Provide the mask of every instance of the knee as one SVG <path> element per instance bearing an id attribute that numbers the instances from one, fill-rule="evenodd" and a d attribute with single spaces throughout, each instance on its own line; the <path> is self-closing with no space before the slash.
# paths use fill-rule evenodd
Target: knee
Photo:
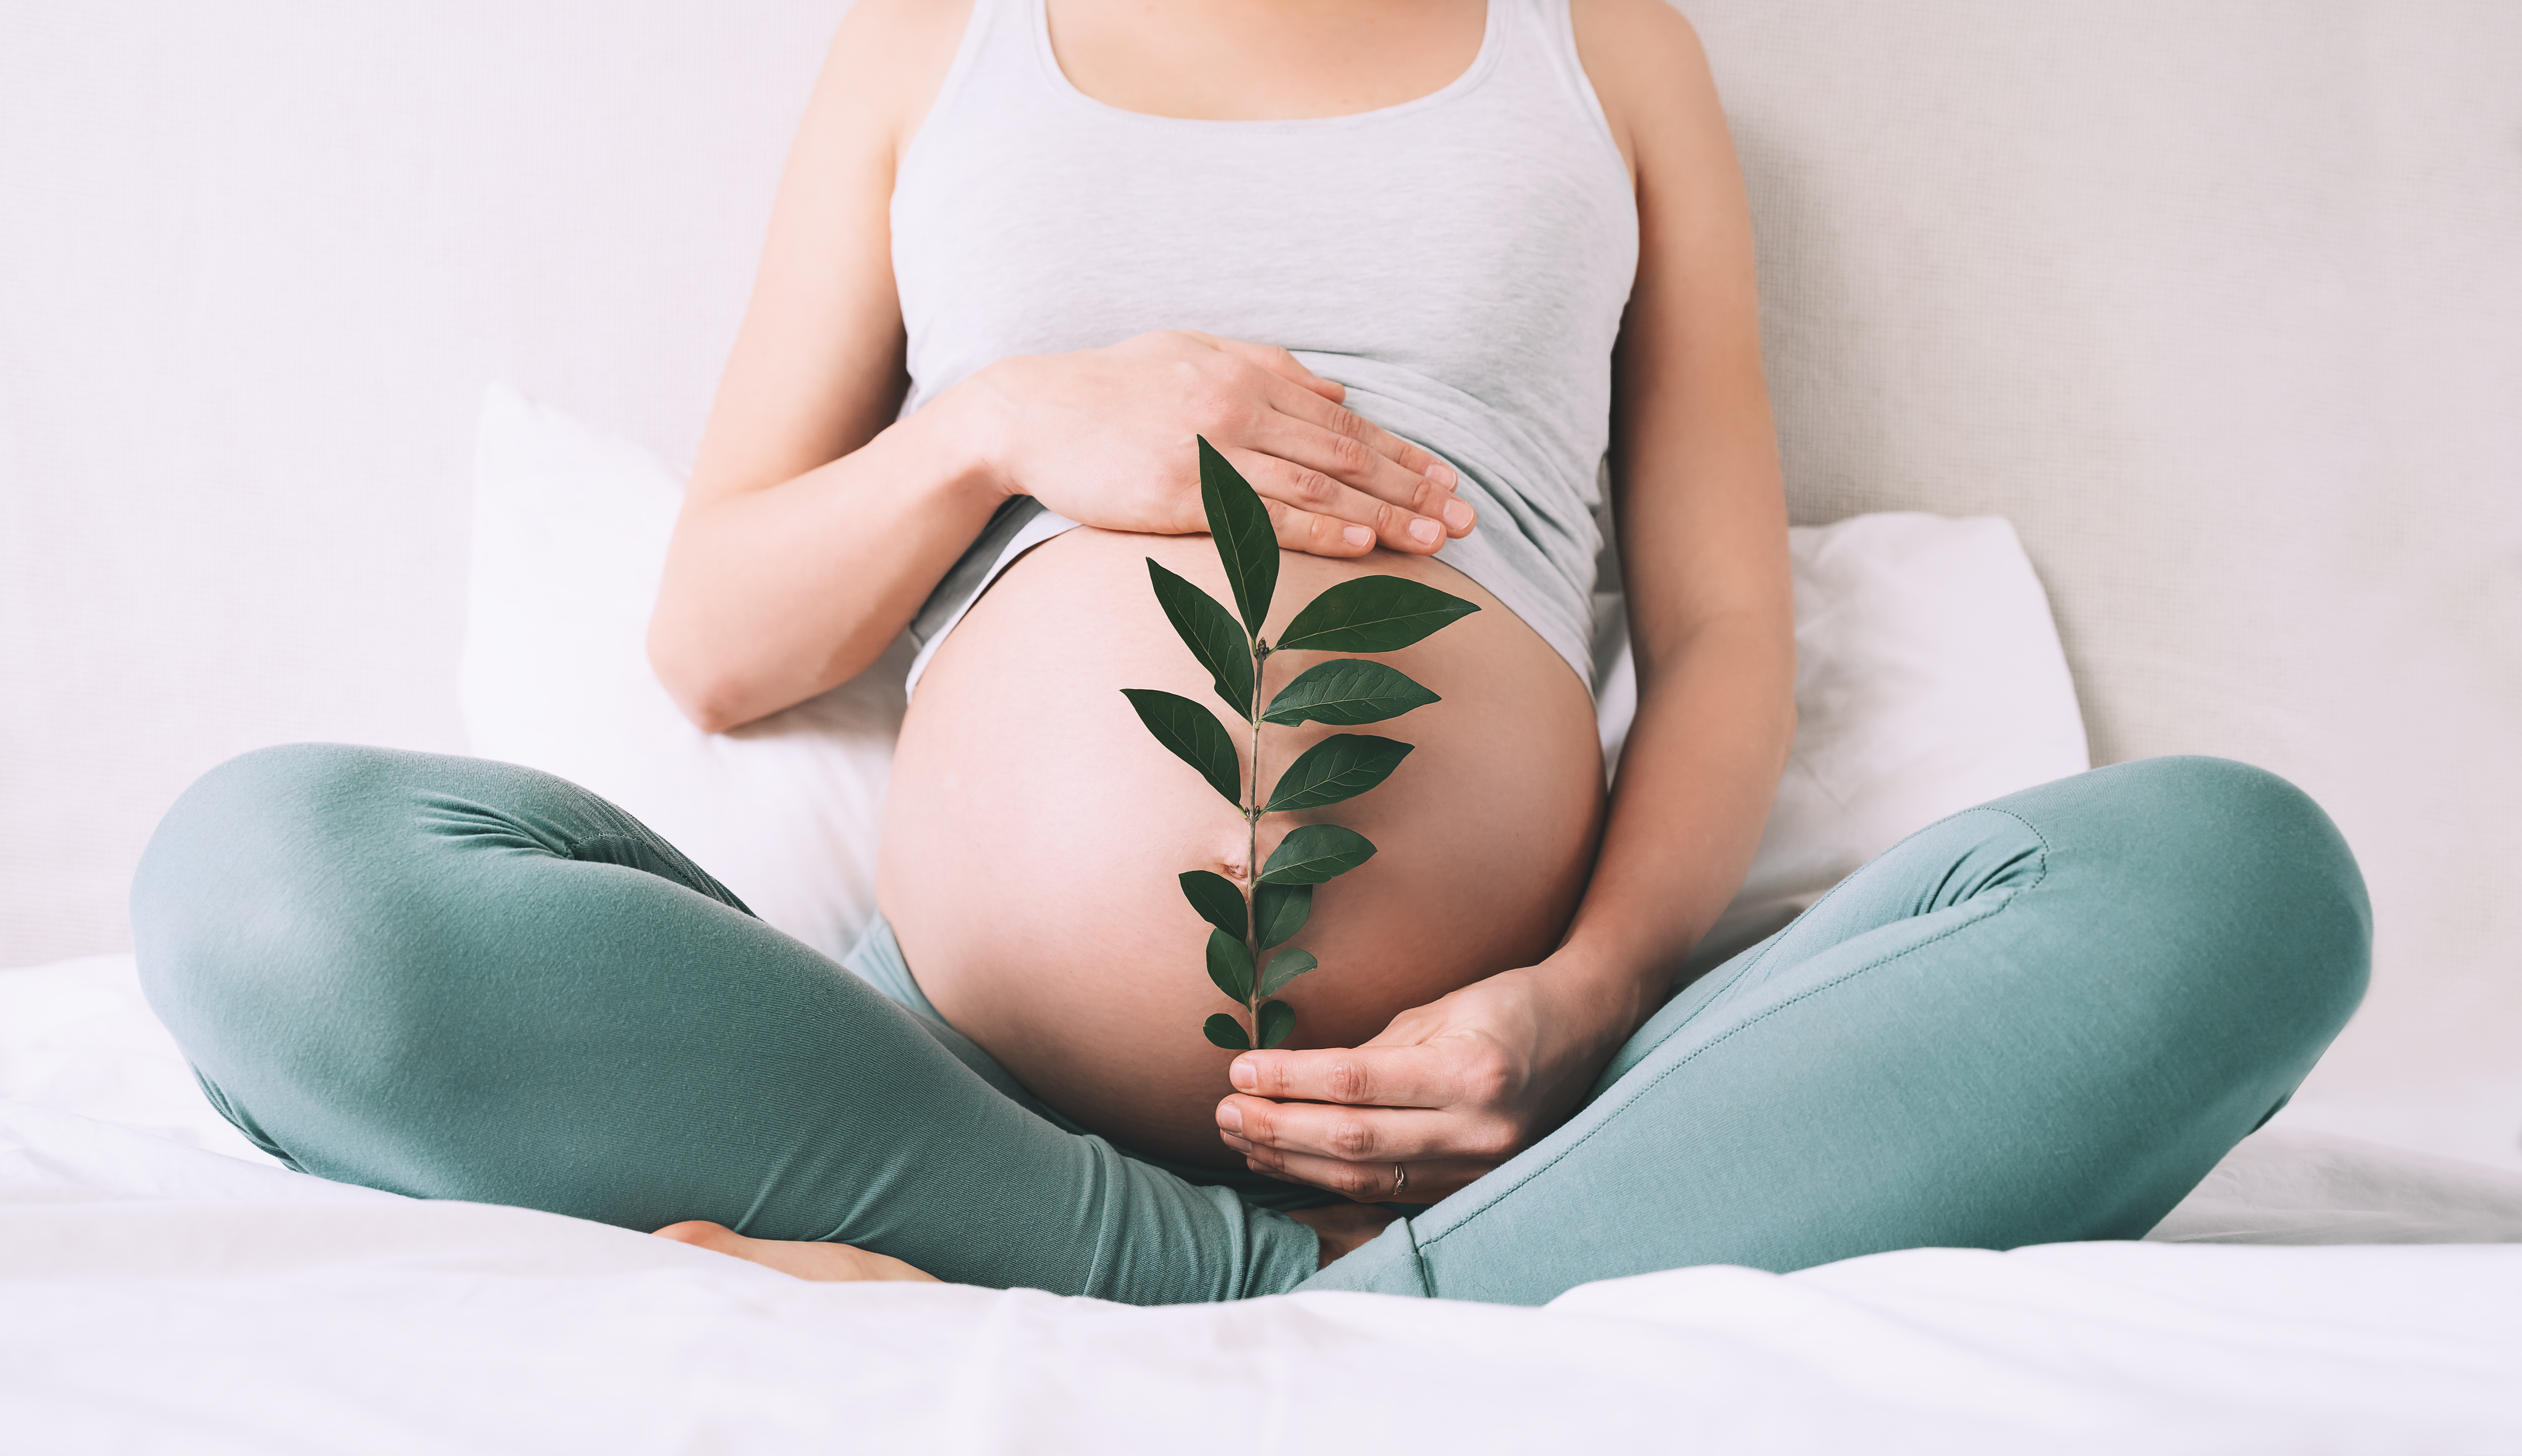
<path id="1" fill-rule="evenodd" d="M 316 907 L 342 897 L 381 841 L 379 786 L 408 754 L 351 746 L 305 744 L 262 749 L 238 756 L 207 772 L 170 806 L 144 849 L 131 886 L 130 920 L 143 986 L 162 1019 L 183 1039 L 249 984 L 279 977 L 327 919 Z"/>
<path id="2" fill-rule="evenodd" d="M 2142 852 L 2155 861 L 2160 891 L 2183 898 L 2198 915 L 2221 927 L 2230 940 L 2224 963 L 2259 970 L 2255 989 L 2265 1010 L 2291 1004 L 2332 1035 L 2361 999 L 2369 974 L 2372 927 L 2369 898 L 2356 859 L 2335 824 L 2308 794 L 2274 773 L 2220 757 L 2187 756 L 2145 760 L 2103 772 L 2125 775 L 2134 789 Z"/>
<path id="3" fill-rule="evenodd" d="M 165 824 L 182 827 L 210 818 L 228 820 L 239 814 L 282 808 L 321 796 L 366 772 L 400 755 L 390 750 L 341 744 L 300 743 L 257 749 L 230 758 L 206 772 L 178 797 L 165 816 Z"/>
<path id="4" fill-rule="evenodd" d="M 2369 934 L 2369 908 L 2360 870 L 2335 823 L 2308 794 L 2275 773 L 2234 760 L 2204 756 L 2180 756 L 2143 760 L 2105 772 L 2125 772 L 2142 786 L 2143 811 L 2154 825 L 2158 846 L 2178 860 L 2202 853 L 2217 860 L 2241 882 L 2225 888 L 2295 902 L 2312 901 L 2336 908 Z"/>
<path id="5" fill-rule="evenodd" d="M 232 808 L 291 810 L 338 796 L 386 776 L 395 776 L 401 765 L 424 756 L 383 748 L 330 743 L 298 743 L 257 749 L 228 759 L 204 774 L 177 801 L 177 810 L 192 802 Z"/>
<path id="6" fill-rule="evenodd" d="M 391 751 L 326 744 L 298 744 L 261 749 L 234 757 L 205 773 L 171 804 L 145 847 L 132 886 L 131 909 L 136 934 L 142 935 L 209 902 L 214 906 L 239 887 L 271 886 L 293 862 L 322 855 L 324 842 L 337 834 L 338 808 L 356 796 L 359 781 L 372 775 Z"/>

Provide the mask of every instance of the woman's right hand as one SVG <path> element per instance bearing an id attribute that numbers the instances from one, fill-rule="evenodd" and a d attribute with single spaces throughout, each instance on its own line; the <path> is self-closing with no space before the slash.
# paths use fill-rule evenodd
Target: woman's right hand
<path id="1" fill-rule="evenodd" d="M 1085 524 L 1123 531 L 1189 535 L 1206 530 L 1191 437 L 1204 436 L 1246 478 L 1268 507 L 1281 546 L 1328 557 L 1359 557 L 1378 545 L 1423 556 L 1471 529 L 1475 513 L 1456 496 L 1454 468 L 1342 406 L 1343 387 L 1308 372 L 1287 350 L 1183 330 L 1145 333 L 1108 347 L 1002 359 L 956 387 L 966 406 L 982 411 L 995 474 L 1006 494 L 1031 494 L 1051 510 Z"/>

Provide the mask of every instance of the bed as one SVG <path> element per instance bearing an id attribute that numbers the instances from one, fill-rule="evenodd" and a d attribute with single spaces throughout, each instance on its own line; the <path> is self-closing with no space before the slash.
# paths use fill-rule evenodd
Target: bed
<path id="1" fill-rule="evenodd" d="M 1333 1293 L 1148 1310 L 1035 1292 L 925 1286 L 820 1286 L 624 1230 L 527 1210 L 410 1200 L 282 1170 L 216 1118 L 141 999 L 129 956 L 110 955 L 0 973 L 0 1428 L 24 1452 L 670 1452 L 838 1449 L 880 1451 L 1529 1450 L 2522 1452 L 2522 1176 L 2317 1133 L 2265 1132 L 2245 1143 L 2143 1243 L 1896 1251 L 1786 1276 L 1717 1265 L 1584 1285 L 1538 1310 Z"/>

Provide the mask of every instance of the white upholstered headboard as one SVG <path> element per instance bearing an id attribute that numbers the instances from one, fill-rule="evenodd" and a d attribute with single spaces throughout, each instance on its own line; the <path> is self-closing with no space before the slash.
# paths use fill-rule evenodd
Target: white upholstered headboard
<path id="1" fill-rule="evenodd" d="M 2369 1003 L 2305 1092 L 2296 1116 L 2457 1154 L 2522 1163 L 2522 15 L 2509 3 L 2142 3 L 2088 7 L 1713 0 L 1688 5 L 1713 55 L 1750 177 L 1762 244 L 1769 357 L 1798 521 L 1892 508 L 2010 516 L 2050 587 L 2100 761 L 2180 751 L 2233 754 L 2296 778 L 2339 818 L 2373 884 L 2380 950 Z M 460 750 L 454 704 L 473 406 L 495 376 L 677 458 L 687 455 L 743 296 L 780 153 L 839 5 L 794 1 L 218 5 L 34 3 L 0 20 L 0 966 L 122 945 L 122 885 L 155 816 L 193 774 L 249 746 L 310 737 Z"/>

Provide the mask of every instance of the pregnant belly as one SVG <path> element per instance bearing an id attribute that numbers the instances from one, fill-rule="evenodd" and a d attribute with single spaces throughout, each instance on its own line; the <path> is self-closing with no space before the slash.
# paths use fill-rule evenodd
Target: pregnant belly
<path id="1" fill-rule="evenodd" d="M 1201 1021 L 1232 1006 L 1204 975 L 1205 925 L 1183 899 L 1175 877 L 1191 868 L 1246 877 L 1246 828 L 1238 812 L 1146 733 L 1118 690 L 1156 687 L 1213 705 L 1209 683 L 1166 622 L 1147 585 L 1146 557 L 1231 601 L 1207 537 L 1149 537 L 1077 528 L 1035 549 L 1001 577 L 937 651 L 905 718 L 885 810 L 878 895 L 913 973 L 940 1013 L 1056 1109 L 1126 1147 L 1228 1168 L 1241 1160 L 1217 1141 L 1212 1116 L 1232 1055 L 1203 1040 Z M 1336 822 L 1366 835 L 1380 851 L 1366 865 L 1318 888 L 1310 922 L 1294 941 L 1322 963 L 1281 994 L 1299 1014 L 1290 1047 L 1358 1045 L 1397 1014 L 1495 972 L 1535 962 L 1555 948 L 1585 884 L 1603 803 L 1602 769 L 1590 698 L 1561 658 L 1505 607 L 1448 566 L 1379 551 L 1358 563 L 1285 553 L 1266 636 L 1276 636 L 1302 604 L 1337 581 L 1378 571 L 1413 576 L 1484 609 L 1386 660 L 1444 700 L 1367 730 L 1417 746 L 1387 781 L 1358 799 L 1263 820 L 1260 856 L 1299 823 Z M 1264 783 L 1331 727 L 1263 729 Z M 1267 663 L 1267 694 L 1326 655 L 1288 653 Z"/>

